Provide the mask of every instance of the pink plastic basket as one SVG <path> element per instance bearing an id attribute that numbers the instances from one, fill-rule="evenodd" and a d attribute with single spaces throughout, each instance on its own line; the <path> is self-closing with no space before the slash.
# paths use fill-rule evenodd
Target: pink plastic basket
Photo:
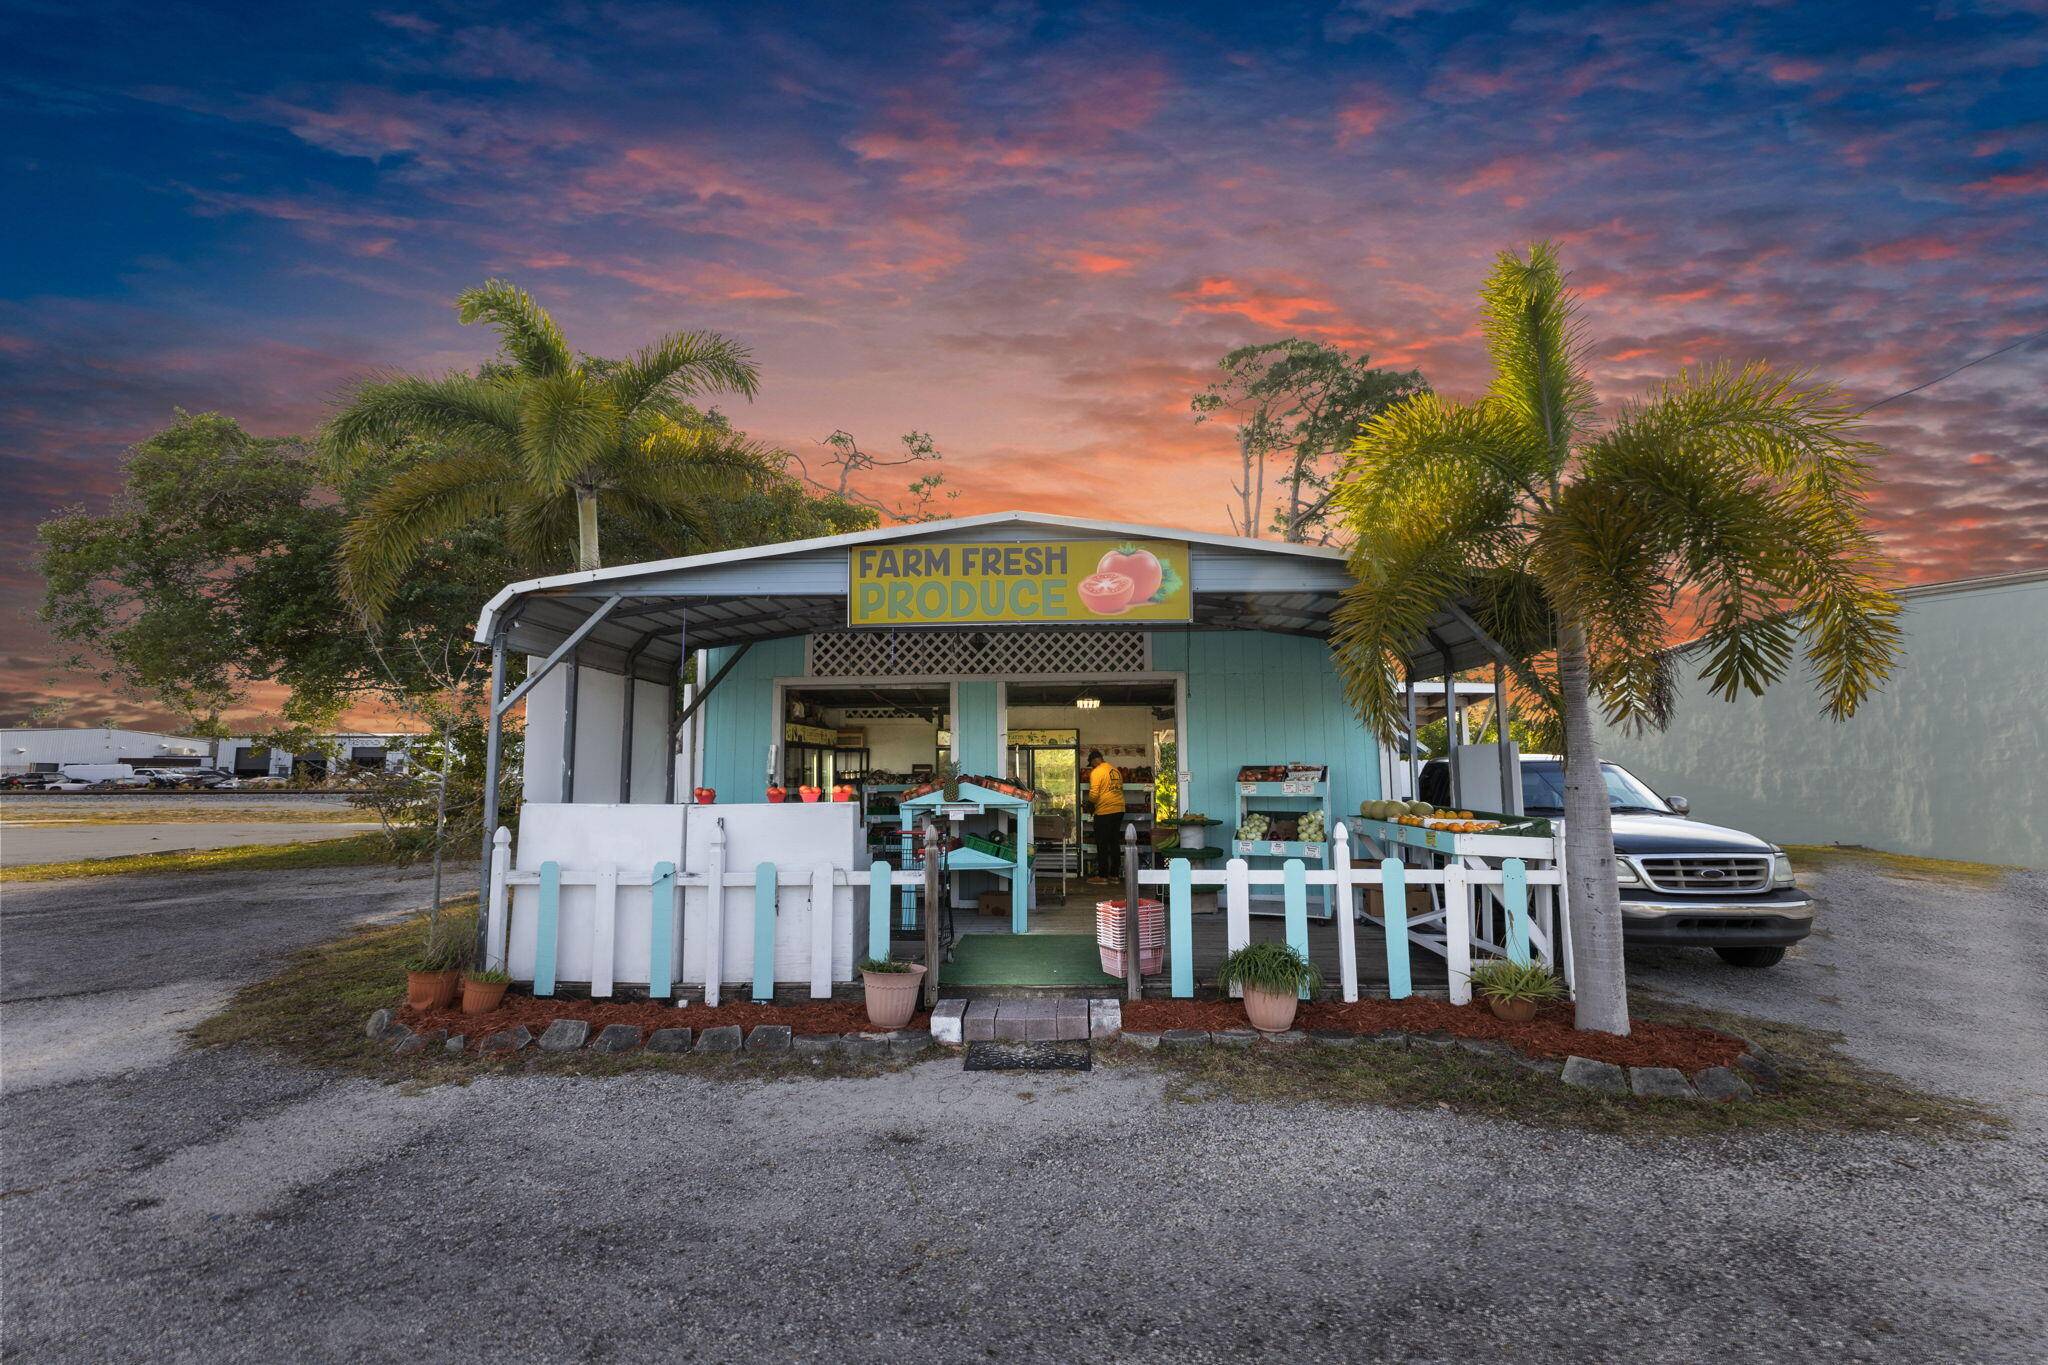
<path id="1" fill-rule="evenodd" d="M 1097 903 L 1097 934 L 1101 970 L 1108 975 L 1121 978 L 1126 975 L 1125 944 L 1125 906 L 1123 900 L 1107 900 Z M 1141 973 L 1148 975 L 1163 972 L 1166 952 L 1165 906 L 1162 901 L 1141 897 L 1139 903 L 1139 964 Z"/>

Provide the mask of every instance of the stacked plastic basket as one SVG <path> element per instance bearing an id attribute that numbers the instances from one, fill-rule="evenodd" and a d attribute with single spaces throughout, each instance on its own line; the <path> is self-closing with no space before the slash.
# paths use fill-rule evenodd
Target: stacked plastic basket
<path id="1" fill-rule="evenodd" d="M 1097 903 L 1097 935 L 1101 969 L 1105 974 L 1121 978 L 1126 975 L 1125 942 L 1126 907 L 1124 900 L 1107 900 Z M 1139 903 L 1139 962 L 1141 973 L 1149 975 L 1163 971 L 1166 951 L 1165 905 L 1162 901 L 1141 897 Z"/>

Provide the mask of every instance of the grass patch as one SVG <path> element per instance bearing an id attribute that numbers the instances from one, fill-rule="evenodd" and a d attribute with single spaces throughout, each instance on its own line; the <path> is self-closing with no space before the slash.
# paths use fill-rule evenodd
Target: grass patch
<path id="1" fill-rule="evenodd" d="M 171 805 L 172 797 L 163 809 L 153 809 L 138 802 L 107 810 L 45 805 L 25 808 L 11 804 L 0 804 L 0 826 L 250 823 L 356 824 L 377 825 L 376 816 L 364 811 L 323 806 L 300 810 L 272 806 L 258 807 Z"/>
<path id="2" fill-rule="evenodd" d="M 585 1049 L 569 1053 L 540 1053 L 532 1047 L 504 1057 L 451 1056 L 433 1049 L 411 1057 L 393 1056 L 390 1043 L 367 1039 L 363 1025 L 374 1010 L 402 1003 L 405 961 L 425 937 L 424 915 L 396 924 L 369 927 L 295 953 L 275 975 L 237 991 L 223 1010 L 189 1031 L 199 1046 L 252 1046 L 322 1068 L 413 1085 L 460 1083 L 483 1074 L 565 1074 L 611 1076 L 646 1071 L 681 1072 L 716 1080 L 827 1078 L 874 1075 L 910 1064 L 908 1058 L 858 1058 L 848 1054 L 809 1055 L 600 1053 Z M 449 903 L 455 933 L 474 933 L 475 896 Z M 689 1010 L 678 1011 L 678 1025 L 690 1026 Z"/>
<path id="3" fill-rule="evenodd" d="M 0 868 L 0 884 L 136 874 L 275 871 L 382 865 L 406 861 L 404 856 L 383 833 L 366 833 L 357 836 L 281 844 L 243 845 L 207 850 L 141 854 Z"/>
<path id="4" fill-rule="evenodd" d="M 1798 870 L 1823 872 L 1832 866 L 1857 866 L 1898 878 L 1991 888 L 2000 885 L 2015 868 L 1992 864 L 1918 857 L 1853 846 L 1827 845 L 1784 845 L 1784 849 Z"/>
<path id="5" fill-rule="evenodd" d="M 1695 1137 L 1752 1132 L 1852 1133 L 1879 1132 L 1935 1137 L 1992 1137 L 2004 1130 L 2006 1121 L 1981 1105 L 1916 1090 L 1896 1078 L 1860 1065 L 1839 1052 L 1839 1035 L 1716 1012 L 1659 1005 L 1637 1009 L 1639 1017 L 1717 1029 L 1742 1036 L 1761 1048 L 1784 1075 L 1781 1089 L 1738 1103 L 1611 1097 L 1571 1087 L 1502 1058 L 1476 1055 L 1456 1048 L 1402 1047 L 1361 1042 L 1351 1047 L 1201 1047 L 1114 1053 L 1115 1061 L 1146 1060 L 1170 1072 L 1169 1098 L 1190 1103 L 1222 1098 L 1244 1103 L 1316 1103 L 1447 1110 L 1547 1127 L 1643 1138 Z"/>

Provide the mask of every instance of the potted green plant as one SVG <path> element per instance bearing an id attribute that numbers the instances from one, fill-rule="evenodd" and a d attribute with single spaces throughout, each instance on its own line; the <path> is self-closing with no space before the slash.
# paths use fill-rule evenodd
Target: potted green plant
<path id="1" fill-rule="evenodd" d="M 885 959 L 869 958 L 859 963 L 865 991 L 865 1004 L 869 1022 L 878 1029 L 897 1029 L 907 1024 L 915 1013 L 925 965 Z"/>
<path id="2" fill-rule="evenodd" d="M 465 956 L 462 945 L 453 937 L 431 932 L 421 951 L 403 963 L 407 976 L 407 1004 L 414 1009 L 425 1010 L 445 1008 L 453 1003 L 461 978 Z"/>
<path id="3" fill-rule="evenodd" d="M 1217 978 L 1219 989 L 1242 988 L 1244 1005 L 1250 1024 L 1263 1033 L 1285 1032 L 1293 1025 L 1300 997 L 1314 997 L 1322 987 L 1321 975 L 1302 953 L 1288 943 L 1271 941 L 1247 945 L 1229 954 L 1219 967 Z"/>
<path id="4" fill-rule="evenodd" d="M 466 972 L 463 976 L 461 1006 L 464 1015 L 476 1015 L 490 1012 L 501 1004 L 509 986 L 509 974 L 497 968 Z"/>
<path id="5" fill-rule="evenodd" d="M 1534 1018 L 1539 1004 L 1563 999 L 1565 994 L 1563 984 L 1547 968 L 1536 962 L 1520 964 L 1504 959 L 1493 959 L 1476 966 L 1471 973 L 1471 984 L 1486 1000 L 1493 1014 L 1506 1022 L 1528 1022 Z"/>

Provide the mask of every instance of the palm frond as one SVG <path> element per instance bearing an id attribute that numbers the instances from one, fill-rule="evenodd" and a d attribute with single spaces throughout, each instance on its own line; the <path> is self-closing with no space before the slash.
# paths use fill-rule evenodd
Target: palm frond
<path id="1" fill-rule="evenodd" d="M 1355 538 L 1348 559 L 1354 583 L 1343 594 L 1335 618 L 1332 649 L 1347 697 L 1365 725 L 1383 738 L 1392 738 L 1401 719 L 1396 667 L 1422 639 L 1433 613 L 1468 587 L 1475 575 L 1515 558 L 1521 539 L 1514 520 L 1524 490 L 1517 477 L 1525 441 L 1485 408 L 1452 405 L 1431 394 L 1410 399 L 1369 422 L 1355 443 L 1338 503 Z"/>
<path id="2" fill-rule="evenodd" d="M 1583 364 L 1583 342 L 1575 304 L 1551 243 L 1539 242 L 1531 247 L 1526 260 L 1510 251 L 1501 253 L 1481 290 L 1482 328 L 1496 374 L 1488 395 L 1512 413 L 1540 441 L 1549 462 L 1548 478 L 1562 473 L 1577 434 L 1594 412 L 1596 398 Z"/>
<path id="3" fill-rule="evenodd" d="M 1829 715 L 1845 718 L 1881 683 L 1898 653 L 1897 600 L 1884 586 L 1885 567 L 1861 521 L 1860 499 L 1873 447 L 1858 436 L 1853 416 L 1832 392 L 1754 365 L 1682 375 L 1650 401 L 1626 408 L 1613 428 L 1584 450 L 1582 477 L 1651 522 L 1671 596 L 1693 598 L 1704 664 L 1701 676 L 1722 699 L 1758 692 L 1785 674 L 1801 633 Z"/>
<path id="4" fill-rule="evenodd" d="M 457 299 L 459 321 L 466 325 L 485 320 L 498 332 L 505 353 L 523 373 L 535 377 L 551 377 L 569 372 L 575 364 L 564 337 L 550 315 L 531 296 L 508 281 L 493 278 L 481 286 L 464 291 Z"/>
<path id="5" fill-rule="evenodd" d="M 487 453 L 467 452 L 421 463 L 403 472 L 372 497 L 344 531 L 339 562 L 343 596 L 370 622 L 377 622 L 405 576 L 431 543 L 506 508 L 516 493 L 512 468 Z"/>
<path id="6" fill-rule="evenodd" d="M 614 394 L 619 411 L 630 414 L 652 400 L 677 400 L 694 393 L 733 392 L 751 399 L 758 390 L 759 370 L 746 346 L 712 332 L 694 331 L 672 334 L 645 348 L 609 375 L 606 381 Z"/>
<path id="7" fill-rule="evenodd" d="M 612 393 L 573 371 L 544 378 L 529 379 L 521 387 L 519 456 L 523 468 L 536 493 L 548 493 L 588 477 L 617 445 L 622 426 Z"/>
<path id="8" fill-rule="evenodd" d="M 331 455 L 346 455 L 366 448 L 394 446 L 409 438 L 432 438 L 471 448 L 511 453 L 519 425 L 517 394 L 508 386 L 458 373 L 439 378 L 404 376 L 369 381 L 359 386 L 322 432 L 321 445 Z"/>

